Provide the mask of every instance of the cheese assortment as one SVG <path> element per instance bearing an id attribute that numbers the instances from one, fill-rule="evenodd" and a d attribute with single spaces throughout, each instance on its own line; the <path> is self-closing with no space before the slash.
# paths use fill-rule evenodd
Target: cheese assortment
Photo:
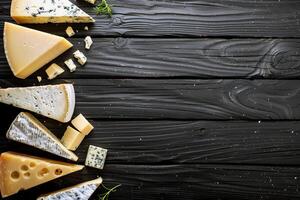
<path id="1" fill-rule="evenodd" d="M 61 122 L 66 122 L 70 121 L 74 111 L 75 103 L 75 94 L 74 89 L 72 84 L 62 84 L 58 85 L 54 85 L 38 86 L 18 88 L 14 88 L 0 89 L 0 102 L 37 113 L 50 118 L 57 120 Z"/>
<path id="2" fill-rule="evenodd" d="M 64 69 L 60 67 L 60 66 L 55 63 L 51 64 L 46 70 L 46 73 L 48 77 L 49 80 L 51 80 L 55 78 L 63 73 L 64 73 Z"/>
<path id="3" fill-rule="evenodd" d="M 2 197 L 6 197 L 17 193 L 21 190 L 25 190 L 58 178 L 77 171 L 81 170 L 84 166 L 66 163 L 27 155 L 17 153 L 13 152 L 6 152 L 1 154 L 0 159 L 0 188 Z"/>
<path id="4" fill-rule="evenodd" d="M 88 135 L 94 128 L 91 123 L 88 122 L 85 117 L 81 114 L 78 115 L 78 116 L 71 121 L 72 125 L 79 131 L 83 134 L 86 135 Z"/>
<path id="5" fill-rule="evenodd" d="M 35 147 L 39 149 L 56 155 L 70 160 L 77 161 L 78 157 L 72 152 L 67 149 L 54 134 L 39 121 L 35 117 L 29 113 L 25 112 L 21 112 L 15 119 L 12 123 L 7 132 L 6 137 L 11 140 L 18 142 Z"/>
<path id="6" fill-rule="evenodd" d="M 12 0 L 10 13 L 12 18 L 18 23 L 22 24 L 23 23 L 28 23 L 32 24 L 39 23 L 39 24 L 44 23 L 90 23 L 96 21 L 90 16 L 70 1 L 68 0 Z"/>
<path id="7" fill-rule="evenodd" d="M 79 184 L 73 186 L 57 191 L 47 194 L 42 195 L 36 200 L 74 200 L 78 199 L 83 200 L 88 200 L 96 190 L 102 183 L 102 179 L 101 177 L 94 180 L 89 181 Z"/>
<path id="8" fill-rule="evenodd" d="M 105 162 L 107 154 L 107 149 L 106 149 L 92 145 L 90 145 L 88 151 L 85 163 L 85 165 L 91 167 L 99 169 L 103 169 L 104 167 Z"/>
<path id="9" fill-rule="evenodd" d="M 69 126 L 68 126 L 61 140 L 63 145 L 68 149 L 74 151 L 76 150 L 83 140 L 85 136 L 85 135 L 81 133 L 73 128 Z"/>
<path id="10" fill-rule="evenodd" d="M 19 78 L 24 79 L 26 78 L 64 52 L 73 46 L 69 41 L 62 37 L 47 33 L 28 28 L 10 23 L 6 22 L 5 21 L 4 28 L 3 38 L 4 42 L 4 48 L 7 60 L 10 67 L 14 75 Z"/>

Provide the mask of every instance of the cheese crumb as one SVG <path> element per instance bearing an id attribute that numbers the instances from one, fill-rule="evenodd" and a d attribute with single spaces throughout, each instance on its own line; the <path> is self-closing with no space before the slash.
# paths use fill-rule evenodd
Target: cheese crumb
<path id="1" fill-rule="evenodd" d="M 85 25 L 84 30 L 88 31 L 89 29 L 87 25 L 86 27 Z"/>
<path id="2" fill-rule="evenodd" d="M 87 36 L 84 40 L 85 44 L 85 48 L 87 49 L 91 49 L 90 48 L 93 43 L 92 38 L 89 36 Z"/>
<path id="3" fill-rule="evenodd" d="M 64 71 L 64 69 L 60 67 L 60 66 L 55 63 L 54 63 L 46 69 L 46 72 L 48 76 L 48 79 L 51 80 L 55 78 L 59 75 L 63 73 Z"/>
<path id="4" fill-rule="evenodd" d="M 42 80 L 42 77 L 41 76 L 37 76 L 38 83 L 39 82 L 43 81 Z"/>
<path id="5" fill-rule="evenodd" d="M 67 67 L 69 68 L 70 72 L 74 72 L 76 70 L 76 66 L 72 59 L 69 59 L 64 62 Z"/>
<path id="6" fill-rule="evenodd" d="M 66 34 L 70 37 L 74 36 L 75 34 L 75 33 L 72 27 L 70 26 L 68 26 L 65 32 L 66 32 Z"/>
<path id="7" fill-rule="evenodd" d="M 76 59 L 77 59 L 78 63 L 81 63 L 79 64 L 83 65 L 87 62 L 87 58 L 86 57 L 81 51 L 78 50 L 73 53 L 73 54 Z"/>

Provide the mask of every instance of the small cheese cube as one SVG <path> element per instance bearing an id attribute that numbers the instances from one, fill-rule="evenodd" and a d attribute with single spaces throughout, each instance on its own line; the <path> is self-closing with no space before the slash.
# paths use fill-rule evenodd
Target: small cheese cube
<path id="1" fill-rule="evenodd" d="M 96 0 L 84 0 L 87 2 L 92 3 L 90 4 L 95 4 Z"/>
<path id="2" fill-rule="evenodd" d="M 84 39 L 85 43 L 85 47 L 86 49 L 90 49 L 91 45 L 93 44 L 93 42 L 90 36 L 88 36 Z"/>
<path id="3" fill-rule="evenodd" d="M 89 29 L 87 25 L 86 27 L 85 25 L 84 30 L 88 31 Z"/>
<path id="4" fill-rule="evenodd" d="M 74 72 L 76 70 L 76 66 L 72 59 L 69 59 L 64 62 L 67 67 L 69 68 L 70 72 Z"/>
<path id="5" fill-rule="evenodd" d="M 103 169 L 108 150 L 103 148 L 91 145 L 90 144 L 88 151 L 85 163 L 85 165 L 91 167 L 99 169 Z"/>
<path id="6" fill-rule="evenodd" d="M 83 65 L 86 63 L 87 59 L 86 56 L 80 51 L 78 50 L 73 53 L 73 54 L 76 59 L 77 59 L 78 63 L 81 63 L 79 64 Z"/>
<path id="7" fill-rule="evenodd" d="M 75 33 L 72 27 L 70 26 L 69 25 L 65 31 L 68 36 L 71 37 L 75 35 Z"/>
<path id="8" fill-rule="evenodd" d="M 42 77 L 41 76 L 37 76 L 38 83 L 39 82 L 43 81 L 42 80 Z"/>
<path id="9" fill-rule="evenodd" d="M 69 126 L 68 125 L 67 129 L 64 134 L 61 140 L 62 144 L 69 150 L 75 151 L 84 139 L 85 135 L 81 133 L 73 128 Z"/>
<path id="10" fill-rule="evenodd" d="M 88 135 L 94 128 L 86 119 L 82 114 L 80 114 L 75 118 L 71 121 L 71 122 L 75 128 L 83 134 L 86 135 Z"/>
<path id="11" fill-rule="evenodd" d="M 60 67 L 60 66 L 55 63 L 53 63 L 53 64 L 49 66 L 46 70 L 47 76 L 48 74 L 48 79 L 51 80 L 53 79 L 64 72 L 64 69 Z"/>

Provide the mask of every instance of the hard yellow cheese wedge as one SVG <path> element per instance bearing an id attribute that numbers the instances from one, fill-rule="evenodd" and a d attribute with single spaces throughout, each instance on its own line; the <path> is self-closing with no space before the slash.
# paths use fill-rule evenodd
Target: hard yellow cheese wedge
<path id="1" fill-rule="evenodd" d="M 11 7 L 11 17 L 18 23 L 77 23 L 85 23 L 94 22 L 95 20 L 90 16 L 74 4 L 68 0 L 12 0 Z"/>
<path id="2" fill-rule="evenodd" d="M 32 156 L 30 156 L 13 152 L 6 152 L 1 154 L 0 161 L 0 188 L 2 197 L 6 197 L 17 193 L 21 190 L 25 190 L 55 179 L 74 172 L 81 170 L 84 166 L 55 161 Z"/>
<path id="3" fill-rule="evenodd" d="M 4 46 L 6 57 L 11 69 L 15 76 L 22 79 L 26 78 L 52 60 L 67 50 L 72 47 L 72 44 L 64 38 L 51 34 L 20 26 L 11 23 L 5 22 L 3 35 L 4 39 Z"/>

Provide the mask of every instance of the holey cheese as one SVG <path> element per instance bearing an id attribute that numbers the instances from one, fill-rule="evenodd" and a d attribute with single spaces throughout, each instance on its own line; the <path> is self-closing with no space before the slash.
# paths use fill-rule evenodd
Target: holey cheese
<path id="1" fill-rule="evenodd" d="M 4 29 L 3 37 L 4 43 L 4 48 L 7 60 L 10 67 L 14 75 L 19 78 L 24 79 L 26 78 L 61 54 L 67 50 L 72 47 L 72 44 L 64 38 L 59 36 L 16 25 L 11 23 L 5 22 Z"/>
<path id="2" fill-rule="evenodd" d="M 37 23 L 88 23 L 96 21 L 90 16 L 74 4 L 68 0 L 12 0 L 11 7 L 11 17 L 18 23 L 32 23 L 30 24 Z"/>
<path id="3" fill-rule="evenodd" d="M 69 187 L 64 189 L 40 196 L 37 200 L 78 200 L 76 199 L 83 200 L 88 200 L 96 190 L 102 183 L 102 179 L 101 177 L 94 180 L 89 181 Z"/>
<path id="4" fill-rule="evenodd" d="M 66 122 L 70 121 L 74 111 L 75 103 L 75 95 L 74 88 L 72 84 L 62 84 L 58 85 L 54 85 L 38 86 L 28 87 L 14 88 L 0 89 L 0 102 L 14 106 L 20 108 L 34 112 L 53 119 L 57 120 L 61 122 Z"/>
<path id="5" fill-rule="evenodd" d="M 7 138 L 12 140 L 18 142 L 35 147 L 39 149 L 71 160 L 77 161 L 78 157 L 72 152 L 67 149 L 63 145 L 57 137 L 39 121 L 35 117 L 29 113 L 21 112 L 15 119 L 12 123 L 6 134 Z"/>
<path id="6" fill-rule="evenodd" d="M 84 166 L 66 163 L 27 155 L 17 153 L 13 152 L 6 152 L 1 154 L 0 161 L 0 188 L 2 197 L 6 197 L 17 193 L 22 190 L 26 190 L 33 187 L 58 178 L 71 173 L 81 170 Z"/>

